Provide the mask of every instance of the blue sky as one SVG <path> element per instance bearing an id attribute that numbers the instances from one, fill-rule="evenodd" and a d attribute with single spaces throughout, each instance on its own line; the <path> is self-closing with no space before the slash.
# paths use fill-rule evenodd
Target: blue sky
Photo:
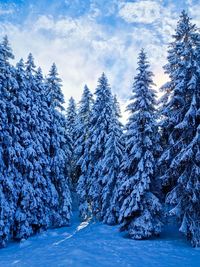
<path id="1" fill-rule="evenodd" d="M 129 1 L 123 0 L 36 0 L 32 1 L 28 0 L 0 0 L 0 31 L 1 35 L 7 34 L 16 57 L 15 62 L 22 57 L 26 59 L 27 53 L 32 52 L 35 58 L 35 62 L 43 68 L 45 74 L 47 74 L 52 62 L 56 62 L 61 77 L 63 81 L 63 90 L 67 101 L 72 94 L 78 100 L 82 92 L 82 88 L 86 82 L 93 92 L 99 77 L 104 70 L 107 75 L 114 92 L 119 96 L 121 103 L 125 103 L 130 95 L 132 82 L 134 77 L 137 59 L 137 55 L 140 49 L 144 47 L 148 53 L 152 68 L 155 74 L 155 82 L 158 88 L 166 79 L 163 73 L 162 67 L 165 63 L 166 57 L 167 45 L 171 40 L 177 20 L 182 9 L 186 9 L 195 22 L 200 26 L 200 0 L 187 0 L 183 1 L 179 0 L 166 0 L 168 1 L 154 0 Z"/>

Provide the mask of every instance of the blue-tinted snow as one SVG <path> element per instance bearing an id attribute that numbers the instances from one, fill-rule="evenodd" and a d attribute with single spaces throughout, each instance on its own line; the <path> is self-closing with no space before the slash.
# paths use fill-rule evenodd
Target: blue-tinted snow
<path id="1" fill-rule="evenodd" d="M 30 238 L 26 241 L 21 243 L 10 243 L 7 248 L 0 250 L 0 267 L 88 267 L 166 267 L 198 267 L 200 263 L 200 249 L 193 249 L 190 245 L 179 233 L 173 230 L 166 229 L 159 239 L 140 241 L 131 240 L 123 237 L 124 234 L 118 232 L 118 227 L 109 226 L 94 222 L 86 223 L 80 223 L 76 215 L 71 227 L 50 230 L 42 234 Z"/>

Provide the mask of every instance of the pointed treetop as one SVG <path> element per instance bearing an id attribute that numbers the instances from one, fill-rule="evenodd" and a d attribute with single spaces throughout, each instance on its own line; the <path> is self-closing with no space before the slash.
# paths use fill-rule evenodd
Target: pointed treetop
<path id="1" fill-rule="evenodd" d="M 87 118 L 90 110 L 91 112 L 91 108 L 93 103 L 93 98 L 92 94 L 86 84 L 84 87 L 84 88 L 81 98 L 80 102 L 78 104 L 78 112 L 80 121 L 82 118 L 84 122 L 85 119 L 85 115 Z"/>
<path id="2" fill-rule="evenodd" d="M 41 80 L 43 79 L 43 75 L 41 67 L 38 67 L 38 68 L 36 72 L 36 77 Z"/>
<path id="3" fill-rule="evenodd" d="M 90 91 L 87 85 L 85 83 L 84 89 L 84 93 L 88 93 Z"/>
<path id="4" fill-rule="evenodd" d="M 196 25 L 191 23 L 191 19 L 188 15 L 184 9 L 181 13 L 179 20 L 177 24 L 177 26 L 175 34 L 172 36 L 176 39 L 179 40 L 186 37 L 186 41 L 188 37 L 188 33 L 193 32 L 195 32 L 197 30 Z"/>
<path id="5" fill-rule="evenodd" d="M 0 45 L 0 54 L 2 54 L 4 59 L 4 60 L 8 61 L 8 59 L 14 59 L 14 54 L 13 56 L 12 50 L 9 43 L 7 35 L 6 34 L 3 38 L 3 40 L 1 44 Z"/>
<path id="6" fill-rule="evenodd" d="M 35 72 L 35 68 L 36 68 L 34 61 L 34 58 L 32 54 L 33 53 L 29 53 L 29 54 L 27 58 L 26 67 L 27 72 L 30 73 Z"/>
<path id="7" fill-rule="evenodd" d="M 108 81 L 108 80 L 104 72 L 103 72 L 100 78 L 99 77 L 99 81 L 107 83 Z"/>
<path id="8" fill-rule="evenodd" d="M 76 103 L 73 97 L 70 97 L 68 106 L 67 111 L 67 116 L 70 118 L 69 121 L 71 118 L 72 115 L 73 117 L 76 116 Z"/>
<path id="9" fill-rule="evenodd" d="M 143 71 L 149 67 L 149 63 L 147 59 L 147 55 L 143 47 L 139 53 L 138 58 L 138 66 L 137 70 L 142 71 Z"/>
<path id="10" fill-rule="evenodd" d="M 154 85 L 152 77 L 154 76 L 152 72 L 149 70 L 150 66 L 148 60 L 147 61 L 147 56 L 143 49 L 140 51 L 138 58 L 138 64 L 137 73 L 135 77 L 134 76 L 134 81 L 132 89 L 133 94 L 130 99 L 131 101 L 128 105 L 126 110 L 130 112 L 131 113 L 133 113 L 139 110 L 150 110 L 154 111 L 155 110 L 154 106 L 156 102 L 156 93 L 154 89 L 152 88 Z"/>
<path id="11" fill-rule="evenodd" d="M 57 68 L 56 64 L 54 63 L 53 63 L 50 69 L 50 75 L 53 76 L 57 76 L 58 75 Z"/>
<path id="12" fill-rule="evenodd" d="M 73 97 L 70 97 L 69 102 L 69 106 L 73 106 L 74 108 L 75 104 L 75 101 Z"/>
<path id="13" fill-rule="evenodd" d="M 26 75 L 25 68 L 24 60 L 22 58 L 18 61 L 20 62 L 17 62 L 16 67 L 16 73 L 18 81 L 19 82 L 20 82 L 24 83 Z"/>
<path id="14" fill-rule="evenodd" d="M 191 19 L 188 15 L 186 11 L 184 10 L 182 10 L 180 17 L 180 21 L 179 19 L 178 24 L 181 22 L 185 22 L 185 24 L 189 24 L 189 23 Z"/>
<path id="15" fill-rule="evenodd" d="M 69 133 L 72 134 L 73 138 L 75 137 L 74 135 L 75 129 L 76 115 L 77 117 L 76 109 L 76 105 L 75 101 L 73 97 L 70 97 L 69 102 L 67 109 L 67 121 L 69 125 L 68 124 L 69 129 Z"/>
<path id="16" fill-rule="evenodd" d="M 146 53 L 144 48 L 141 48 L 140 53 L 139 51 L 139 55 L 144 56 L 142 57 L 146 57 Z"/>
<path id="17" fill-rule="evenodd" d="M 57 107 L 63 110 L 63 106 L 61 105 L 65 102 L 64 100 L 64 96 L 61 89 L 62 83 L 61 85 L 62 80 L 59 77 L 55 63 L 53 63 L 51 67 L 48 75 L 46 81 L 47 81 L 48 95 L 50 103 L 55 107 Z"/>
<path id="18" fill-rule="evenodd" d="M 113 98 L 114 113 L 116 114 L 117 118 L 121 118 L 122 116 L 121 115 L 121 111 L 119 102 L 117 98 L 117 97 L 116 93 Z"/>
<path id="19" fill-rule="evenodd" d="M 98 80 L 97 90 L 96 90 L 95 94 L 98 94 L 99 89 L 104 90 L 110 90 L 110 85 L 108 84 L 108 80 L 104 72 L 103 72 L 101 76 Z"/>
<path id="20" fill-rule="evenodd" d="M 92 94 L 90 90 L 86 84 L 84 87 L 84 88 L 80 103 L 86 101 L 84 100 L 88 99 L 92 100 Z"/>
<path id="21" fill-rule="evenodd" d="M 58 77 L 58 73 L 57 68 L 55 63 L 53 63 L 49 71 L 48 78 L 48 79 L 55 80 L 59 79 L 60 83 L 61 81 Z"/>
<path id="22" fill-rule="evenodd" d="M 25 67 L 23 58 L 22 57 L 19 61 L 18 63 L 17 61 L 16 67 L 18 70 L 22 70 L 23 69 L 24 71 L 24 67 Z"/>
<path id="23" fill-rule="evenodd" d="M 146 52 L 142 49 L 139 54 L 138 57 L 138 65 L 137 69 L 138 73 L 135 78 L 135 82 L 136 81 L 140 80 L 145 79 L 148 84 L 154 85 L 152 79 L 150 78 L 154 76 L 152 72 L 150 71 L 149 70 L 150 65 L 148 60 Z"/>
<path id="24" fill-rule="evenodd" d="M 106 76 L 105 73 L 102 73 L 101 77 L 98 79 L 98 83 L 97 87 L 95 91 L 96 99 L 94 103 L 94 110 L 98 109 L 97 113 L 98 112 L 104 108 L 109 106 L 113 102 L 112 99 L 113 98 L 111 93 L 111 89 Z M 102 104 L 103 103 L 105 104 Z"/>
<path id="25" fill-rule="evenodd" d="M 31 54 L 33 53 L 29 53 L 27 59 L 27 63 L 26 64 L 30 65 L 34 68 L 35 68 L 34 59 L 33 55 Z"/>
<path id="26" fill-rule="evenodd" d="M 59 78 L 59 77 L 56 64 L 54 63 L 53 63 L 50 69 L 47 80 L 52 83 L 56 83 L 60 85 L 58 86 L 62 86 L 61 82 L 63 81 Z"/>
<path id="27" fill-rule="evenodd" d="M 84 88 L 80 103 L 86 100 L 84 99 L 86 98 L 92 98 L 92 92 L 91 94 L 90 90 L 86 84 L 84 87 Z"/>

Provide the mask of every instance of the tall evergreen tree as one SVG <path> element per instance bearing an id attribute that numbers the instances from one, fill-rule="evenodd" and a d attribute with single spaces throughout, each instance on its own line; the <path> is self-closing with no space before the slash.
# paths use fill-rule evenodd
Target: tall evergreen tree
<path id="1" fill-rule="evenodd" d="M 26 66 L 21 59 L 15 68 L 11 65 L 9 61 L 14 58 L 6 36 L 0 46 L 0 114 L 0 160 L 1 164 L 0 171 L 0 246 L 5 246 L 9 238 L 20 239 L 27 238 L 31 235 L 39 231 L 48 227 L 65 225 L 69 223 L 71 203 L 67 174 L 70 155 L 69 148 L 69 140 L 66 130 L 66 121 L 62 111 L 63 97 L 60 86 L 60 80 L 57 76 L 56 66 L 53 65 L 46 83 L 45 83 L 40 68 L 36 71 L 32 54 L 29 54 Z"/>
<path id="2" fill-rule="evenodd" d="M 163 121 L 161 125 L 162 127 L 164 151 L 160 160 L 160 167 L 163 171 L 161 178 L 165 187 L 165 191 L 170 190 L 166 200 L 169 204 L 173 205 L 173 209 L 169 213 L 175 215 L 180 223 L 180 231 L 184 233 L 194 246 L 200 246 L 200 236 L 199 223 L 200 219 L 199 204 L 200 206 L 199 197 L 200 192 L 199 185 L 200 170 L 199 147 L 199 126 L 200 118 L 199 114 L 200 102 L 200 62 L 199 58 L 200 44 L 200 34 L 196 27 L 188 16 L 185 11 L 183 11 L 178 22 L 175 34 L 173 36 L 174 40 L 170 45 L 168 53 L 168 63 L 164 68 L 170 79 L 168 86 L 170 89 L 170 96 L 169 100 L 162 110 Z"/>
<path id="3" fill-rule="evenodd" d="M 77 139 L 77 113 L 75 100 L 72 96 L 69 100 L 69 103 L 67 108 L 66 117 L 66 128 L 67 132 L 70 142 L 71 154 L 69 168 L 69 173 L 71 188 L 72 189 L 76 186 L 77 180 L 77 175 L 76 160 L 75 151 L 74 153 L 75 147 L 75 143 Z"/>
<path id="4" fill-rule="evenodd" d="M 158 198 L 153 193 L 152 184 L 155 178 L 155 167 L 157 150 L 159 150 L 159 144 L 157 138 L 158 127 L 155 118 L 155 92 L 152 88 L 153 84 L 152 78 L 153 74 L 149 69 L 149 64 L 145 52 L 142 50 L 139 55 L 138 60 L 138 73 L 134 79 L 133 88 L 133 94 L 127 109 L 131 113 L 126 128 L 125 138 L 126 148 L 122 165 L 122 173 L 120 176 L 122 180 L 120 187 L 118 190 L 118 201 L 120 202 L 119 221 L 122 225 L 121 229 L 128 231 L 129 236 L 134 239 L 144 239 L 160 233 L 161 229 L 161 205 Z"/>
<path id="5" fill-rule="evenodd" d="M 50 143 L 50 124 L 51 126 L 50 113 L 48 107 L 47 88 L 46 88 L 41 68 L 38 68 L 35 74 L 35 88 L 33 92 L 35 94 L 34 101 L 37 106 L 37 112 L 38 122 L 36 134 L 37 140 L 36 142 L 37 146 L 37 169 L 35 172 L 35 176 L 37 176 L 37 179 L 35 179 L 35 187 L 40 197 L 40 208 L 37 213 L 40 228 L 46 229 L 48 227 L 52 225 L 51 219 L 50 214 L 51 216 L 51 210 L 53 207 L 53 201 L 52 197 L 55 193 L 50 176 L 50 157 L 49 153 Z"/>
<path id="6" fill-rule="evenodd" d="M 105 145 L 105 150 L 104 157 L 102 161 L 102 177 L 101 182 L 102 186 L 101 199 L 101 217 L 105 223 L 111 224 L 115 224 L 117 221 L 116 210 L 117 206 L 116 199 L 116 195 L 120 180 L 119 179 L 120 168 L 124 152 L 124 145 L 123 130 L 121 122 L 119 120 L 120 116 L 121 116 L 119 104 L 117 100 L 116 96 L 114 96 L 113 101 L 112 123 L 111 131 L 109 132 L 107 141 Z"/>
<path id="7" fill-rule="evenodd" d="M 0 159 L 1 163 L 0 172 L 0 246 L 5 246 L 8 239 L 11 233 L 17 201 L 17 194 L 15 188 L 15 180 L 19 178 L 18 171 L 16 165 L 18 154 L 19 149 L 15 136 L 18 130 L 16 124 L 14 124 L 17 114 L 18 110 L 15 104 L 15 93 L 18 88 L 17 83 L 15 79 L 15 69 L 11 66 L 9 61 L 14 58 L 12 51 L 9 44 L 7 36 L 5 36 L 2 43 L 0 45 L 0 108 L 1 112 L 0 119 Z"/>
<path id="8" fill-rule="evenodd" d="M 61 80 L 58 76 L 57 69 L 55 64 L 53 64 L 50 70 L 49 74 L 47 78 L 47 82 L 48 105 L 50 116 L 50 122 L 51 120 L 49 136 L 50 134 L 50 146 L 49 150 L 50 156 L 50 177 L 56 192 L 57 192 L 54 196 L 54 207 L 52 215 L 52 226 L 60 226 L 68 224 L 69 222 L 71 211 L 71 198 L 68 185 L 69 180 L 67 170 L 68 163 L 70 158 L 70 146 L 66 131 L 66 120 L 64 114 L 63 115 L 64 110 L 63 105 L 64 101 L 64 97 L 61 90 Z"/>
<path id="9" fill-rule="evenodd" d="M 81 100 L 79 104 L 79 106 L 77 116 L 77 121 L 75 129 L 76 129 L 76 136 L 77 138 L 75 142 L 75 157 L 76 157 L 78 161 L 82 156 L 84 152 L 84 148 L 85 142 L 87 138 L 89 133 L 90 123 L 90 118 L 93 101 L 93 98 L 91 93 L 87 85 L 85 85 Z M 77 163 L 78 165 L 80 164 L 78 163 Z"/>
<path id="10" fill-rule="evenodd" d="M 92 108 L 90 119 L 89 123 L 90 123 L 89 133 L 85 143 L 84 152 L 81 159 L 81 176 L 78 183 L 78 191 L 80 199 L 80 210 L 81 216 L 84 220 L 92 214 L 97 217 L 101 219 L 101 199 L 100 194 L 102 190 L 102 186 L 100 181 L 102 177 L 102 161 L 104 156 L 105 146 L 108 139 L 108 135 L 112 126 L 113 99 L 112 97 L 111 90 L 108 84 L 108 81 L 104 73 L 103 73 L 98 82 L 99 82 L 95 93 L 96 97 L 95 101 Z M 82 192 L 81 190 L 81 186 L 84 185 Z"/>
<path id="11" fill-rule="evenodd" d="M 18 174 L 18 178 L 15 182 L 15 189 L 18 195 L 18 197 L 14 220 L 12 232 L 12 238 L 16 238 L 25 237 L 20 234 L 22 226 L 23 232 L 25 231 L 26 227 L 28 227 L 28 223 L 26 223 L 26 211 L 21 210 L 21 202 L 23 198 L 23 194 L 27 194 L 26 187 L 28 182 L 25 177 L 26 176 L 27 162 L 26 153 L 25 153 L 27 146 L 27 140 L 30 136 L 28 131 L 27 112 L 28 105 L 27 90 L 27 82 L 25 68 L 24 63 L 22 58 L 17 64 L 16 67 L 15 77 L 18 85 L 18 89 L 15 93 L 16 98 L 15 100 L 17 108 L 18 106 L 18 111 L 16 115 L 16 121 L 18 132 L 14 135 L 18 141 L 19 146 L 21 151 L 18 156 L 18 169 L 20 173 Z M 26 226 L 25 228 L 24 223 Z M 25 201 L 24 204 L 25 207 Z"/>
<path id="12" fill-rule="evenodd" d="M 69 103 L 67 109 L 66 116 L 67 124 L 67 128 L 69 132 L 69 133 L 71 136 L 73 143 L 75 142 L 76 138 L 75 139 L 76 127 L 77 113 L 75 100 L 74 99 L 72 96 L 69 100 Z"/>
<path id="13" fill-rule="evenodd" d="M 41 141 L 40 131 L 41 123 L 39 113 L 41 101 L 40 100 L 40 90 L 37 85 L 35 75 L 36 73 L 34 61 L 32 54 L 29 54 L 26 64 L 25 77 L 25 86 L 26 94 L 25 111 L 23 106 L 21 107 L 24 112 L 23 116 L 25 120 L 23 131 L 21 139 L 23 146 L 24 153 L 23 164 L 21 169 L 23 177 L 23 183 L 20 191 L 17 210 L 15 217 L 15 221 L 14 238 L 20 239 L 27 238 L 31 235 L 44 228 L 47 228 L 48 220 L 47 205 L 45 205 L 46 195 L 47 191 L 45 178 L 43 176 L 43 145 Z M 20 74 L 18 74 L 18 78 L 20 78 Z"/>
<path id="14" fill-rule="evenodd" d="M 82 155 L 78 162 L 79 165 L 80 163 L 81 169 L 81 175 L 78 180 L 77 187 L 77 191 L 79 203 L 79 207 L 80 217 L 84 220 L 88 219 L 91 215 L 91 205 L 89 199 L 89 193 L 90 177 L 88 174 L 91 167 L 89 167 L 91 158 L 90 156 L 91 138 L 91 133 L 89 130 L 87 139 L 85 141 L 84 146 L 84 150 Z"/>
<path id="15" fill-rule="evenodd" d="M 88 194 L 91 207 L 93 215 L 97 217 L 98 219 L 102 219 L 101 214 L 102 205 L 101 201 L 102 185 L 102 165 L 105 152 L 106 146 L 113 124 L 112 125 L 113 113 L 113 99 L 110 87 L 107 78 L 104 73 L 99 79 L 97 88 L 95 93 L 96 97 L 92 110 L 91 118 L 91 122 L 90 133 L 91 131 L 90 140 L 90 144 L 91 146 L 89 152 L 90 160 L 88 168 L 88 177 L 89 181 L 88 183 L 89 187 Z"/>
<path id="16" fill-rule="evenodd" d="M 78 180 L 77 187 L 77 191 L 79 202 L 79 210 L 81 216 L 84 220 L 88 213 L 87 209 L 87 205 L 85 205 L 85 202 L 87 198 L 87 186 L 85 178 L 86 178 L 85 173 L 87 170 L 86 164 L 88 157 L 89 156 L 87 152 L 89 136 L 90 134 L 89 129 L 90 131 L 90 119 L 92 106 L 93 102 L 93 98 L 91 93 L 87 86 L 85 85 L 83 93 L 81 100 L 79 104 L 78 115 L 76 129 L 76 133 L 77 139 L 75 143 L 75 155 L 77 172 Z"/>

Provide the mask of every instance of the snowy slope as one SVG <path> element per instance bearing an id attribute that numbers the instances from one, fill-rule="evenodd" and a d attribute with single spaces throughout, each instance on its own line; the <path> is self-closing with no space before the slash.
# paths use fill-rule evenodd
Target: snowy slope
<path id="1" fill-rule="evenodd" d="M 75 215 L 71 227 L 50 230 L 40 235 L 35 236 L 20 244 L 16 243 L 9 244 L 7 248 L 0 250 L 0 267 L 53 267 L 110 267 L 114 266 L 127 267 L 166 267 L 176 266 L 179 267 L 197 267 L 200 263 L 200 250 L 191 248 L 182 236 L 169 229 L 163 233 L 159 239 L 143 241 L 135 241 L 123 237 L 124 234 L 118 233 L 118 227 L 112 227 L 98 223 L 92 222 L 88 223 L 80 223 Z"/>

